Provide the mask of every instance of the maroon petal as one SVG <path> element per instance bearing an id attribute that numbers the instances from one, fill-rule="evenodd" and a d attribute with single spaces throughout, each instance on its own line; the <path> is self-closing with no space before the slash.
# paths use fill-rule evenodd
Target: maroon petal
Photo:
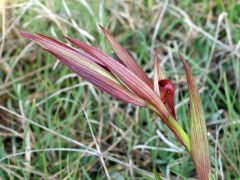
<path id="1" fill-rule="evenodd" d="M 170 81 L 172 80 L 165 79 L 164 80 L 160 80 L 159 82 L 160 98 L 169 109 L 170 109 L 171 113 L 176 120 L 176 116 L 174 103 L 174 99 L 175 85 Z"/>

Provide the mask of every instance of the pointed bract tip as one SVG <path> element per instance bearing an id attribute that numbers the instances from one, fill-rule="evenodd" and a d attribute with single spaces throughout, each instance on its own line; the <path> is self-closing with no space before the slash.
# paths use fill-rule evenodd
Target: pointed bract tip
<path id="1" fill-rule="evenodd" d="M 64 38 L 70 41 L 72 38 L 67 36 L 68 35 L 63 35 Z"/>
<path id="2" fill-rule="evenodd" d="M 100 24 L 99 26 L 104 34 L 107 36 L 112 36 L 110 32 L 102 26 Z"/>
<path id="3" fill-rule="evenodd" d="M 158 55 L 158 49 L 156 48 L 154 48 L 155 57 L 157 57 Z M 155 59 L 156 59 L 157 58 L 155 58 Z"/>
<path id="4" fill-rule="evenodd" d="M 180 54 L 181 56 L 181 52 L 182 52 L 180 48 L 178 51 L 179 56 Z"/>
<path id="5" fill-rule="evenodd" d="M 24 37 L 28 39 L 35 40 L 35 36 L 27 32 L 21 31 L 20 30 L 20 34 Z"/>
<path id="6" fill-rule="evenodd" d="M 179 50 L 178 53 L 180 59 L 183 63 L 187 63 L 185 59 L 181 53 L 181 50 Z"/>
<path id="7" fill-rule="evenodd" d="M 103 25 L 98 24 L 98 25 L 104 33 L 108 31 L 102 26 Z"/>

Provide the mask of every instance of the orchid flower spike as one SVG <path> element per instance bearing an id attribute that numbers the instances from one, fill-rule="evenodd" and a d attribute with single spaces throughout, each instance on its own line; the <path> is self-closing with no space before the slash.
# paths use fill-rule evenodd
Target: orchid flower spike
<path id="1" fill-rule="evenodd" d="M 192 121 L 191 128 L 191 139 L 176 120 L 176 114 L 174 104 L 174 98 L 175 86 L 171 80 L 167 79 L 160 67 L 160 63 L 158 59 L 158 53 L 155 49 L 154 72 L 154 78 L 153 83 L 149 78 L 142 68 L 138 65 L 136 61 L 116 40 L 107 30 L 100 26 L 115 53 L 119 59 L 118 61 L 102 51 L 79 40 L 69 37 L 64 37 L 79 48 L 74 48 L 52 38 L 39 33 L 33 35 L 26 32 L 21 32 L 21 35 L 36 42 L 73 71 L 97 87 L 101 90 L 122 101 L 136 105 L 146 107 L 152 110 L 158 114 L 162 121 L 166 124 L 176 137 L 186 148 L 192 156 L 197 170 L 197 174 L 203 179 L 210 176 L 210 163 L 208 153 L 208 146 L 206 134 L 206 128 L 199 94 L 195 85 L 190 68 L 188 64 L 180 54 L 180 58 L 184 66 L 189 87 L 191 112 Z"/>

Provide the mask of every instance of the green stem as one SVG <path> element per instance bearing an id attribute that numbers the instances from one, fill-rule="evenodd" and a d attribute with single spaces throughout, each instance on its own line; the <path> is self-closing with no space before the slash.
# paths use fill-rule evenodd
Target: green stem
<path id="1" fill-rule="evenodd" d="M 170 129 L 174 129 L 175 133 L 174 133 L 182 142 L 185 146 L 188 151 L 188 152 L 192 152 L 191 151 L 190 139 L 188 135 L 183 129 L 181 125 L 171 116 L 168 119 L 169 123 L 172 128 Z"/>
<path id="2" fill-rule="evenodd" d="M 182 126 L 178 123 L 174 117 L 170 116 L 166 119 L 167 120 L 162 119 L 163 121 L 169 128 L 179 140 L 186 148 L 190 154 L 191 150 L 190 139 L 187 133 L 183 130 Z M 149 110 L 150 109 L 157 113 L 159 116 L 159 113 L 157 109 L 153 106 L 150 103 L 148 106 Z"/>

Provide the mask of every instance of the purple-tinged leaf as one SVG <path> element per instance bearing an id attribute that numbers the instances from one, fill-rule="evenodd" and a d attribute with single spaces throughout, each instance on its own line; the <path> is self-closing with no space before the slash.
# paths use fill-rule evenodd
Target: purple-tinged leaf
<path id="1" fill-rule="evenodd" d="M 47 36 L 40 33 L 36 33 L 36 34 L 44 39 L 49 40 L 47 41 L 52 42 L 64 47 L 71 50 L 74 50 L 83 56 L 84 56 L 88 59 L 92 61 L 105 68 L 106 70 L 106 66 L 104 66 L 102 62 L 101 62 L 97 59 L 91 56 L 85 52 L 80 50 L 80 49 L 73 48 L 67 45 L 56 40 L 52 38 Z"/>
<path id="2" fill-rule="evenodd" d="M 181 60 L 184 66 L 188 85 L 190 98 L 191 123 L 191 152 L 193 160 L 195 164 L 196 169 L 198 178 L 201 180 L 206 180 L 210 179 L 211 173 L 211 166 L 210 162 L 208 142 L 207 135 L 207 131 L 201 99 L 193 76 L 189 65 L 184 59 L 182 55 L 179 54 Z"/>
<path id="3" fill-rule="evenodd" d="M 123 64 L 130 70 L 146 83 L 149 87 L 153 88 L 153 85 L 151 81 L 140 66 L 138 65 L 136 61 L 127 51 L 127 50 L 122 47 L 115 39 L 111 34 L 110 32 L 109 32 L 101 26 L 100 26 L 109 42 L 113 50 Z"/>
<path id="4" fill-rule="evenodd" d="M 103 68 L 91 60 L 87 58 L 89 56 L 84 56 L 74 49 L 58 41 L 52 39 L 43 35 L 39 36 L 35 36 L 28 33 L 22 32 L 21 34 L 27 38 L 35 41 L 66 65 L 72 70 L 96 86 L 100 89 L 121 100 L 125 102 L 129 102 L 141 106 L 146 106 L 146 102 L 130 91 L 125 88 L 116 78 Z"/>

